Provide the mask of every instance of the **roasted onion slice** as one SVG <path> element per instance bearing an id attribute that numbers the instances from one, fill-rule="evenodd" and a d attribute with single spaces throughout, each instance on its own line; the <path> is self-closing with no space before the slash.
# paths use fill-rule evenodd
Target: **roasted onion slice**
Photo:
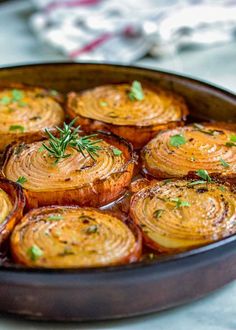
<path id="1" fill-rule="evenodd" d="M 173 128 L 182 124 L 188 112 L 187 107 L 183 99 L 179 96 L 167 91 L 157 88 L 144 87 L 143 92 L 144 98 L 141 100 L 136 100 L 130 99 L 129 95 L 130 85 L 126 84 L 108 85 L 98 87 L 78 93 L 73 92 L 69 93 L 67 101 L 67 112 L 71 118 L 77 118 L 77 125 L 80 125 L 85 131 L 96 130 L 103 130 L 110 131 L 125 138 L 133 144 L 135 148 L 140 148 L 146 144 L 152 137 L 156 135 L 158 131 L 168 128 Z"/>
<path id="2" fill-rule="evenodd" d="M 108 266 L 123 264 L 133 262 L 139 259 L 141 252 L 141 237 L 138 229 L 133 233 L 126 224 L 114 216 L 103 211 L 90 208 L 68 207 L 57 206 L 59 207 L 47 207 L 31 210 L 16 227 L 11 237 L 11 250 L 15 261 L 30 267 L 59 268 L 78 268 Z"/>
<path id="3" fill-rule="evenodd" d="M 148 173 L 157 178 L 168 178 L 175 177 L 180 178 L 185 176 L 190 172 L 202 169 L 206 170 L 210 174 L 226 179 L 236 178 L 236 141 L 236 136 L 234 132 L 227 129 L 215 127 L 211 125 L 194 124 L 194 125 L 178 128 L 160 133 L 146 145 L 142 151 L 142 160 L 144 172 Z"/>
<path id="4" fill-rule="evenodd" d="M 19 221 L 23 213 L 23 209 L 25 205 L 25 198 L 21 187 L 18 185 L 5 179 L 0 179 L 0 245 L 4 242 L 11 232 L 16 223 Z"/>
<path id="5" fill-rule="evenodd" d="M 167 183 L 163 181 L 142 189 L 132 197 L 130 209 L 130 214 L 135 223 L 139 225 L 141 229 L 147 245 L 161 252 L 174 253 L 187 250 L 213 242 L 236 233 L 236 193 L 232 191 L 228 186 L 218 183 L 192 184 L 192 181 L 182 180 L 178 180 Z"/>
<path id="6" fill-rule="evenodd" d="M 68 147 L 67 153 L 70 157 L 62 158 L 57 164 L 55 161 L 42 146 L 42 142 L 36 142 L 22 146 L 18 145 L 10 149 L 3 166 L 3 175 L 13 181 L 24 179 L 22 184 L 27 198 L 27 204 L 29 208 L 48 205 L 64 205 L 99 206 L 104 205 L 116 199 L 124 194 L 130 183 L 133 172 L 135 160 L 135 155 L 132 150 L 132 146 L 125 140 L 110 133 L 99 133 L 95 139 L 102 139 L 97 145 L 102 149 L 97 152 L 97 156 L 93 160 L 85 151 L 84 156 L 74 148 Z"/>
<path id="7" fill-rule="evenodd" d="M 23 141 L 28 142 L 40 140 L 45 128 L 51 128 L 55 126 L 60 126 L 64 120 L 64 113 L 60 104 L 61 98 L 53 91 L 45 90 L 40 88 L 18 86 L 14 88 L 0 88 L 0 151 L 4 150 L 7 145 L 15 141 Z"/>

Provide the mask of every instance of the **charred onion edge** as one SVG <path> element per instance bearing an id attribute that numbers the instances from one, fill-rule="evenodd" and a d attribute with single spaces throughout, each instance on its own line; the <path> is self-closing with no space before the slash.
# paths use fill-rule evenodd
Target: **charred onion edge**
<path id="1" fill-rule="evenodd" d="M 141 231 L 137 225 L 132 222 L 132 220 L 128 220 L 127 222 L 124 222 L 118 217 L 114 215 L 110 212 L 105 210 L 96 209 L 88 207 L 84 208 L 84 209 L 89 210 L 89 209 L 96 210 L 96 212 L 109 214 L 114 217 L 119 221 L 123 222 L 131 231 L 135 237 L 136 245 L 133 253 L 127 256 L 120 261 L 116 264 L 111 266 L 116 266 L 128 264 L 136 262 L 140 260 L 142 253 L 142 236 Z M 32 221 L 28 218 L 32 218 L 31 219 L 39 214 L 51 212 L 64 208 L 69 209 L 83 209 L 78 206 L 72 206 L 64 205 L 66 206 L 56 205 L 51 206 L 42 207 L 35 209 L 33 209 L 26 213 L 22 219 L 22 221 L 28 222 Z M 22 262 L 15 251 L 15 247 L 11 239 L 11 254 L 15 262 L 16 262 L 24 266 L 30 267 L 29 264 Z M 92 267 L 82 267 L 79 269 L 103 268 L 112 267 L 109 265 L 104 266 Z M 35 268 L 45 269 L 46 268 L 36 266 Z M 47 269 L 56 269 L 51 267 L 47 267 Z M 67 270 L 71 269 L 73 270 L 76 268 L 66 268 Z M 21 224 L 21 222 L 18 223 Z M 30 266 L 33 267 L 33 265 Z"/>
<path id="2" fill-rule="evenodd" d="M 160 88 L 156 88 L 145 83 L 145 87 L 152 90 L 152 91 L 156 92 L 160 89 L 172 94 L 175 94 L 177 97 L 182 99 L 184 107 L 183 107 L 181 119 L 162 124 L 155 124 L 147 126 L 137 125 L 118 125 L 112 124 L 82 116 L 74 112 L 71 102 L 73 102 L 73 99 L 83 93 L 85 90 L 77 92 L 71 92 L 67 94 L 67 97 L 65 109 L 67 113 L 71 119 L 77 118 L 75 123 L 77 126 L 81 125 L 81 128 L 87 132 L 89 132 L 92 130 L 101 130 L 110 131 L 118 135 L 123 137 L 132 143 L 135 149 L 140 149 L 149 141 L 159 132 L 163 130 L 171 129 L 175 128 L 179 126 L 183 126 L 189 113 L 189 111 L 184 98 L 180 95 L 176 93 L 169 90 Z M 111 85 L 119 85 L 123 83 L 113 84 Z M 100 86 L 96 86 L 91 88 L 92 89 Z"/>
<path id="3" fill-rule="evenodd" d="M 2 243 L 6 240 L 13 229 L 15 225 L 22 217 L 25 204 L 25 197 L 22 188 L 19 184 L 13 182 L 7 179 L 1 178 L 0 181 L 0 188 L 5 191 L 8 196 L 13 204 L 13 208 L 6 218 L 0 225 L 0 243 Z"/>
<path id="4" fill-rule="evenodd" d="M 26 196 L 26 203 L 27 209 L 50 205 L 75 205 L 91 207 L 99 207 L 110 203 L 121 197 L 126 192 L 130 185 L 134 170 L 135 165 L 137 162 L 137 156 L 133 149 L 132 144 L 123 138 L 116 135 L 110 132 L 95 131 L 91 134 L 98 134 L 98 138 L 101 138 L 105 141 L 119 148 L 120 147 L 126 158 L 126 162 L 122 171 L 116 172 L 103 179 L 98 179 L 93 183 L 94 189 L 92 190 L 90 184 L 88 183 L 78 189 L 76 188 L 66 190 L 50 192 L 45 191 L 41 192 L 36 192 L 25 189 L 23 189 Z M 115 187 L 113 193 L 110 189 L 102 194 L 99 188 L 97 193 L 93 191 L 95 190 L 104 184 L 108 180 L 112 180 L 117 183 L 122 175 L 122 177 L 126 175 L 125 181 L 120 190 L 115 193 Z M 2 168 L 0 177 L 5 177 L 4 170 L 9 160 L 15 149 L 20 143 L 16 143 L 9 146 L 6 151 L 4 157 L 4 162 Z M 77 192 L 75 199 L 77 201 L 70 201 L 70 197 L 66 197 L 66 195 L 75 193 Z M 88 195 L 86 196 L 81 192 L 85 189 L 88 189 Z M 50 201 L 50 195 L 55 196 Z M 77 202 L 81 199 L 82 203 Z"/>

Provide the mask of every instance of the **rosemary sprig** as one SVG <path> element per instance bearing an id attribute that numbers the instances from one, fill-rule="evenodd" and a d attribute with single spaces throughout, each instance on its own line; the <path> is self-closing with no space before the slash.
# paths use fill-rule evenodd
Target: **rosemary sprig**
<path id="1" fill-rule="evenodd" d="M 54 136 L 48 129 L 44 129 L 49 138 L 49 146 L 44 143 L 42 145 L 48 152 L 51 157 L 55 158 L 55 163 L 57 163 L 60 159 L 67 158 L 72 154 L 66 153 L 67 147 L 71 147 L 75 149 L 79 152 L 86 158 L 86 152 L 94 160 L 98 156 L 97 152 L 102 148 L 96 144 L 103 140 L 99 139 L 95 140 L 91 139 L 97 136 L 97 134 L 93 134 L 86 136 L 79 137 L 80 129 L 80 125 L 76 128 L 73 127 L 74 121 L 75 123 L 76 118 L 68 124 L 64 123 L 63 129 L 56 127 L 59 133 L 59 137 Z"/>

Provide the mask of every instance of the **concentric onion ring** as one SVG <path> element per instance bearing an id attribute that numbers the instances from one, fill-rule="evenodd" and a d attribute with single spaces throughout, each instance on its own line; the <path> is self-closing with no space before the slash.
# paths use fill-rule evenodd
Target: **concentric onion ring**
<path id="1" fill-rule="evenodd" d="M 30 142 L 40 140 L 45 129 L 46 128 L 51 128 L 55 126 L 61 126 L 64 120 L 64 113 L 62 108 L 60 105 L 60 96 L 54 96 L 55 90 L 52 96 L 50 91 L 35 87 L 31 87 L 18 86 L 15 88 L 4 88 L 0 89 L 0 151 L 4 149 L 6 146 L 14 141 L 21 141 Z"/>
<path id="2" fill-rule="evenodd" d="M 181 124 L 188 113 L 187 107 L 183 99 L 179 96 L 161 89 L 144 87 L 144 99 L 140 101 L 133 101 L 127 96 L 130 89 L 130 85 L 126 84 L 108 85 L 98 87 L 79 93 L 69 93 L 67 101 L 67 112 L 71 118 L 77 118 L 77 125 L 80 125 L 85 131 L 96 130 L 105 130 L 110 131 L 129 140 L 133 144 L 135 148 L 139 148 L 145 145 L 160 130 L 168 128 L 173 128 Z"/>
<path id="3" fill-rule="evenodd" d="M 215 127 L 211 125 L 205 125 L 201 131 L 193 125 L 166 131 L 159 134 L 146 145 L 142 151 L 142 158 L 143 168 L 145 172 L 157 178 L 167 178 L 176 177 L 180 178 L 185 176 L 190 172 L 202 169 L 207 170 L 209 174 L 214 174 L 223 178 L 230 178 L 236 176 L 236 149 L 234 145 L 229 146 L 227 145 L 235 134 L 234 132 L 226 129 Z M 173 146 L 171 143 L 171 138 L 181 136 L 185 139 L 185 143 L 178 146 Z"/>
<path id="4" fill-rule="evenodd" d="M 8 237 L 16 223 L 19 221 L 22 216 L 25 203 L 25 198 L 21 187 L 18 185 L 5 179 L 0 179 L 0 244 L 2 244 L 4 240 Z"/>
<path id="5" fill-rule="evenodd" d="M 228 186 L 215 183 L 189 185 L 190 181 L 184 180 L 179 180 L 171 182 L 159 182 L 154 185 L 144 188 L 132 197 L 130 209 L 130 214 L 135 223 L 139 225 L 142 231 L 144 239 L 147 245 L 161 252 L 173 253 L 187 250 L 213 242 L 236 233 L 236 194 L 230 190 Z"/>
<path id="6" fill-rule="evenodd" d="M 131 145 L 123 139 L 108 133 L 100 133 L 96 139 L 104 139 L 97 144 L 101 147 L 96 158 L 94 160 L 85 153 L 85 157 L 73 148 L 69 147 L 67 151 L 70 157 L 62 159 L 55 165 L 55 159 L 51 157 L 45 149 L 41 151 L 42 142 L 36 142 L 25 145 L 19 150 L 20 144 L 10 149 L 5 161 L 3 168 L 3 175 L 13 181 L 17 181 L 21 177 L 25 178 L 23 186 L 27 199 L 27 203 L 29 208 L 48 205 L 64 205 L 99 206 L 104 205 L 116 199 L 124 194 L 130 183 L 133 172 L 135 160 L 135 154 L 133 154 Z M 118 155 L 114 150 L 119 151 Z"/>
<path id="7" fill-rule="evenodd" d="M 141 239 L 139 231 L 134 233 L 119 219 L 105 212 L 90 208 L 66 207 L 57 206 L 35 209 L 28 213 L 16 227 L 11 238 L 11 249 L 14 259 L 20 263 L 30 267 L 59 268 L 77 268 L 107 266 L 123 264 L 133 262 L 139 259 L 141 252 Z"/>

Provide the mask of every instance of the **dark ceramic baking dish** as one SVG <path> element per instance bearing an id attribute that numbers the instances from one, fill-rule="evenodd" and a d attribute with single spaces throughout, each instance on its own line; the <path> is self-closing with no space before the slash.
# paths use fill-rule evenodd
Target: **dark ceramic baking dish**
<path id="1" fill-rule="evenodd" d="M 216 243 L 184 253 L 155 261 L 147 261 L 124 266 L 77 270 L 38 270 L 0 266 L 0 311 L 18 314 L 30 318 L 54 320 L 92 320 L 111 319 L 144 314 L 165 309 L 197 299 L 211 291 L 233 280 L 236 276 L 236 236 L 232 236 Z M 28 83 L 58 90 L 62 92 L 85 89 L 102 84 L 138 80 L 162 86 L 181 94 L 186 99 L 193 117 L 202 119 L 224 120 L 236 122 L 236 98 L 233 94 L 202 82 L 175 74 L 133 67 L 109 65 L 89 64 L 52 63 L 4 68 L 0 69 L 0 85 L 9 82 Z"/>

